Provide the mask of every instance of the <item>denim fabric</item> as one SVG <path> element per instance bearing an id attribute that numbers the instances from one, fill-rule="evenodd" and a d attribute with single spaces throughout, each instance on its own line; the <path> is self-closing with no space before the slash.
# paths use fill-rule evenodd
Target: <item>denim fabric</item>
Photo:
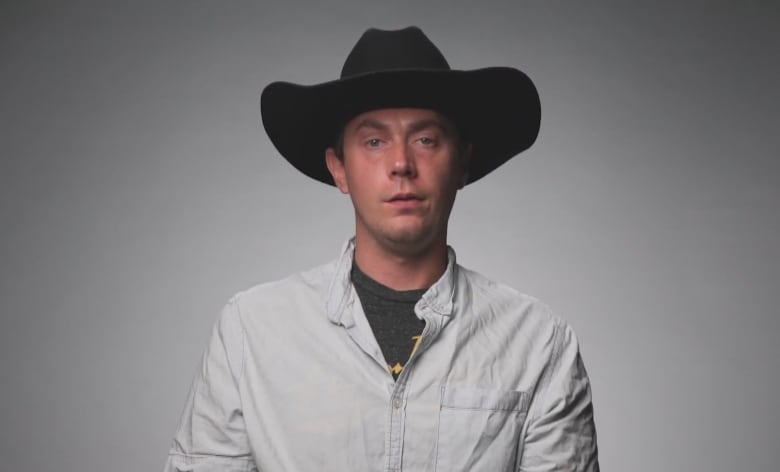
<path id="1" fill-rule="evenodd" d="M 252 288 L 233 297 L 220 315 L 192 386 L 164 471 L 220 472 L 231 471 L 301 472 L 320 471 L 490 471 L 599 471 L 589 382 L 572 329 L 539 301 L 457 265 L 454 251 L 449 248 L 449 264 L 443 276 L 426 292 L 415 307 L 416 315 L 426 322 L 420 344 L 397 380 L 393 380 L 371 331 L 349 278 L 354 248 L 350 240 L 337 261 L 288 278 Z"/>

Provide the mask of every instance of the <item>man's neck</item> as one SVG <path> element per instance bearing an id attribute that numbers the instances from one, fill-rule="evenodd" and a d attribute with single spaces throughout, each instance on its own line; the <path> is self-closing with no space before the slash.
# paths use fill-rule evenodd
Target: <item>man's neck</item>
<path id="1" fill-rule="evenodd" d="M 379 283 L 398 291 L 427 288 L 434 284 L 442 275 L 445 271 L 448 263 L 447 247 L 445 242 L 433 245 L 426 250 L 413 255 L 387 250 L 369 241 L 362 241 L 356 237 L 355 250 L 355 262 L 363 273 Z"/>

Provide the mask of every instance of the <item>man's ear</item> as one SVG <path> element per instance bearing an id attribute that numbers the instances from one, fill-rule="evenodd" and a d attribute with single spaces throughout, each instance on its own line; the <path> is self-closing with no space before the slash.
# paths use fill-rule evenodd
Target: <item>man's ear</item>
<path id="1" fill-rule="evenodd" d="M 342 193 L 347 194 L 349 193 L 349 191 L 345 175 L 344 165 L 341 159 L 339 159 L 332 147 L 326 148 L 325 158 L 327 167 L 337 187 Z"/>

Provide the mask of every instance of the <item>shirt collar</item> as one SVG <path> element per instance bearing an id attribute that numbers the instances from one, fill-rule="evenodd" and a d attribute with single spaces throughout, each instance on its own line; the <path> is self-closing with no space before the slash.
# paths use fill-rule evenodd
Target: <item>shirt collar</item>
<path id="1" fill-rule="evenodd" d="M 345 308 L 353 302 L 354 292 L 350 276 L 354 255 L 355 241 L 354 236 L 344 244 L 329 288 L 326 303 L 326 312 L 330 321 L 339 324 L 345 324 L 343 317 L 346 312 Z M 452 247 L 447 246 L 448 260 L 447 268 L 443 274 L 423 295 L 420 301 L 421 308 L 429 308 L 438 314 L 444 316 L 451 316 L 453 311 L 457 272 L 456 254 Z"/>

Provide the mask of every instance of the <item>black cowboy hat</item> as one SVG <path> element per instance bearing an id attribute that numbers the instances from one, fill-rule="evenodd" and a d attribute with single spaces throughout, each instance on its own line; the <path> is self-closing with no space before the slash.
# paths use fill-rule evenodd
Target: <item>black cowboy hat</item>
<path id="1" fill-rule="evenodd" d="M 492 67 L 468 71 L 452 70 L 438 48 L 416 26 L 395 31 L 369 29 L 363 34 L 346 59 L 339 80 L 308 86 L 284 82 L 272 82 L 262 91 L 261 112 L 263 124 L 270 139 L 282 156 L 303 173 L 321 182 L 335 185 L 325 163 L 325 150 L 334 144 L 343 127 L 349 120 L 366 111 L 384 108 L 424 108 L 438 111 L 453 121 L 472 147 L 467 184 L 476 181 L 532 145 L 538 135 L 541 113 L 538 93 L 531 80 L 522 71 L 507 67 Z"/>

